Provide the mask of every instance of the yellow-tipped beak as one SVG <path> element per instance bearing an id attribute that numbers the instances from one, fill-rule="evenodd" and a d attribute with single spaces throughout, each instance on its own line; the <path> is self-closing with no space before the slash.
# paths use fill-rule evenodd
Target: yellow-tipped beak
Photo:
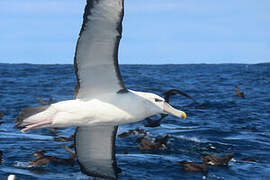
<path id="1" fill-rule="evenodd" d="M 178 110 L 174 108 L 167 103 L 164 103 L 163 110 L 165 113 L 181 118 L 186 119 L 187 116 L 185 112 Z"/>
<path id="2" fill-rule="evenodd" d="M 185 119 L 186 119 L 187 116 L 185 112 L 181 111 L 184 112 L 182 114 L 182 118 Z"/>

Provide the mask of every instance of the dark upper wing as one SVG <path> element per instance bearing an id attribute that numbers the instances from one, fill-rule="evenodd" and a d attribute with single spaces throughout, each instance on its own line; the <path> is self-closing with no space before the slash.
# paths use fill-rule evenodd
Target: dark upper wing
<path id="1" fill-rule="evenodd" d="M 117 131 L 117 126 L 100 126 L 96 127 L 78 127 L 76 131 L 75 138 L 75 147 L 76 153 L 82 172 L 86 174 L 91 176 L 98 177 L 113 179 L 117 179 L 117 167 L 115 157 L 115 148 L 114 150 L 115 142 L 115 138 Z"/>
<path id="2" fill-rule="evenodd" d="M 122 24 L 124 9 L 123 4 L 123 0 L 87 0 L 87 4 L 85 8 L 83 19 L 83 23 L 77 43 L 74 63 L 77 80 L 77 84 L 75 90 L 75 94 L 76 98 L 84 98 L 91 97 L 110 92 L 124 92 L 126 90 L 121 77 L 118 64 L 118 50 L 122 32 Z"/>

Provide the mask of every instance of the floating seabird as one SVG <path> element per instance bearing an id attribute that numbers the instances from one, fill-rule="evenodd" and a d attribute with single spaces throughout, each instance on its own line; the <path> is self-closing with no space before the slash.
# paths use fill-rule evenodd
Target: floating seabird
<path id="1" fill-rule="evenodd" d="M 153 140 L 146 137 L 143 137 L 139 139 L 140 143 L 139 141 L 139 149 L 142 150 L 151 150 L 156 149 L 158 148 L 154 142 L 152 141 Z"/>
<path id="2" fill-rule="evenodd" d="M 207 164 L 214 166 L 228 166 L 229 161 L 232 160 L 233 156 L 234 155 L 228 155 L 221 157 L 219 157 L 215 155 L 206 155 L 202 156 L 202 161 Z"/>
<path id="3" fill-rule="evenodd" d="M 73 141 L 74 139 L 74 135 L 69 136 L 71 137 L 55 137 L 54 140 L 57 141 L 62 142 Z"/>
<path id="4" fill-rule="evenodd" d="M 83 18 L 83 22 L 77 43 L 74 62 L 77 84 L 75 90 L 75 99 L 71 100 L 63 101 L 39 107 L 31 107 L 23 109 L 17 119 L 17 127 L 22 128 L 22 132 L 34 129 L 44 128 L 77 126 L 75 137 L 75 150 L 82 172 L 90 176 L 107 178 L 112 179 L 117 179 L 117 170 L 115 155 L 115 139 L 118 125 L 139 121 L 156 114 L 169 114 L 181 118 L 186 118 L 186 114 L 182 111 L 176 109 L 171 106 L 161 97 L 152 93 L 140 92 L 127 89 L 124 84 L 119 70 L 118 61 L 118 50 L 120 41 L 122 34 L 122 23 L 124 11 L 123 0 L 87 0 Z"/>
<path id="5" fill-rule="evenodd" d="M 67 159 L 60 158 L 53 156 L 48 156 L 43 154 L 47 151 L 41 150 L 36 151 L 33 155 L 35 158 L 34 160 L 30 161 L 28 167 L 38 167 L 48 165 L 50 162 L 55 163 L 69 165 L 73 165 L 74 163 L 74 156 L 71 152 L 69 148 L 65 147 L 65 148 L 70 154 L 71 158 Z"/>
<path id="6" fill-rule="evenodd" d="M 2 163 L 3 151 L 0 150 L 0 163 Z"/>
<path id="7" fill-rule="evenodd" d="M 0 111 L 0 120 L 1 120 L 5 113 L 2 111 Z"/>
<path id="8" fill-rule="evenodd" d="M 48 101 L 49 102 L 44 101 L 41 97 L 39 100 L 42 105 L 49 105 L 53 103 L 53 100 L 51 96 Z"/>
<path id="9" fill-rule="evenodd" d="M 143 136 L 147 135 L 148 131 L 147 133 L 145 130 L 138 127 L 133 130 L 130 130 L 126 132 L 124 132 L 118 135 L 118 137 L 122 138 L 126 137 L 130 135 L 143 135 Z"/>
<path id="10" fill-rule="evenodd" d="M 39 150 L 37 151 L 32 155 L 36 158 L 34 160 L 30 161 L 28 167 L 38 167 L 42 166 L 47 165 L 50 163 L 50 158 L 49 158 L 46 156 L 44 154 L 45 151 L 43 150 Z"/>
<path id="11" fill-rule="evenodd" d="M 169 137 L 167 134 L 166 136 L 162 137 L 157 137 L 153 142 L 153 140 L 146 137 L 143 137 L 138 139 L 139 141 L 139 149 L 142 150 L 157 150 L 155 149 L 163 150 L 167 148 L 167 145 L 166 147 Z"/>
<path id="12" fill-rule="evenodd" d="M 240 159 L 243 161 L 252 162 L 257 162 L 256 158 L 252 157 L 248 157 Z"/>
<path id="13" fill-rule="evenodd" d="M 189 162 L 183 161 L 178 163 L 181 164 L 183 167 L 185 171 L 192 172 L 199 172 L 206 173 L 208 172 L 208 168 L 207 164 L 203 162 L 204 163 L 194 162 Z"/>
<path id="14" fill-rule="evenodd" d="M 245 98 L 244 92 L 241 92 L 240 88 L 236 85 L 235 86 L 235 95 L 241 97 L 241 98 Z"/>

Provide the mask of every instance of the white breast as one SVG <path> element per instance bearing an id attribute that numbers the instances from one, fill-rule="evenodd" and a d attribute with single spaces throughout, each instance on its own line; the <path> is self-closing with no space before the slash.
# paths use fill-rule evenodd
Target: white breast
<path id="1" fill-rule="evenodd" d="M 128 93 L 124 94 L 108 94 L 102 97 L 93 99 L 85 100 L 75 99 L 77 100 L 64 101 L 59 103 L 53 104 L 52 108 L 56 109 L 57 112 L 53 119 L 53 126 L 59 127 L 74 126 L 87 126 L 110 125 L 116 125 L 134 122 L 142 120 L 147 117 L 152 115 L 152 112 L 147 109 L 145 101 L 142 97 L 138 96 L 133 93 Z"/>

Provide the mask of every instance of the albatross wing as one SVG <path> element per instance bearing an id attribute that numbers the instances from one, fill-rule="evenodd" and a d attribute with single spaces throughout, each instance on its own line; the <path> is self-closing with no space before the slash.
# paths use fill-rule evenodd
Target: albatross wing
<path id="1" fill-rule="evenodd" d="M 122 23 L 124 11 L 123 0 L 87 0 L 87 2 L 84 13 L 82 26 L 77 43 L 74 61 L 75 71 L 77 79 L 77 84 L 75 90 L 75 97 L 79 99 L 88 99 L 97 97 L 100 95 L 110 93 L 120 93 L 127 92 L 121 77 L 118 64 L 118 53 L 119 45 L 122 34 Z M 115 137 L 117 130 L 117 126 L 97 126 L 93 127 L 78 127 L 77 129 L 75 138 L 76 152 L 81 169 L 86 174 L 92 176 L 113 179 L 117 179 L 117 171 L 114 148 L 115 144 Z"/>
<path id="2" fill-rule="evenodd" d="M 90 176 L 106 178 L 113 179 L 117 179 L 117 168 L 115 156 L 115 138 L 117 130 L 117 126 L 100 126 L 96 127 L 78 127 L 76 131 L 75 137 L 75 141 L 76 153 L 82 172 Z"/>
<path id="3" fill-rule="evenodd" d="M 87 0 L 87 4 L 85 8 L 82 27 L 79 36 L 77 43 L 74 63 L 77 80 L 77 84 L 75 90 L 75 97 L 80 98 L 95 97 L 101 94 L 116 92 L 125 92 L 126 90 L 121 77 L 118 64 L 118 50 L 122 32 L 122 23 L 124 10 L 123 9 L 123 0 Z"/>

